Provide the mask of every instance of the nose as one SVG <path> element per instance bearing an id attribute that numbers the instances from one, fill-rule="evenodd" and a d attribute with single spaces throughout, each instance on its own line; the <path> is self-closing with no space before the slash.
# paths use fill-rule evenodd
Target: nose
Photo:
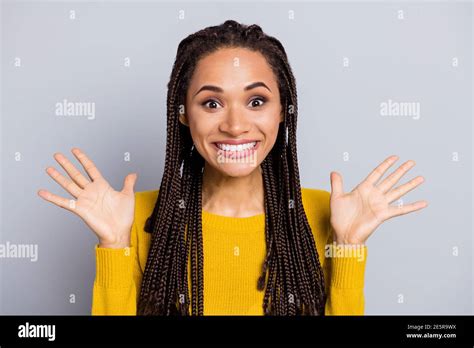
<path id="1" fill-rule="evenodd" d="M 233 107 L 229 107 L 228 111 L 219 126 L 219 130 L 228 134 L 235 137 L 239 136 L 241 134 L 248 132 L 250 128 L 250 123 L 247 116 L 245 111 L 240 110 L 235 106 Z"/>

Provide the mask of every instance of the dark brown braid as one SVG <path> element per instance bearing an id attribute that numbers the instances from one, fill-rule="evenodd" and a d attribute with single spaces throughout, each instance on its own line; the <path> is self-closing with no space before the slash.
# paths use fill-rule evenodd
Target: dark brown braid
<path id="1" fill-rule="evenodd" d="M 265 292 L 262 308 L 264 315 L 324 315 L 326 296 L 324 278 L 314 238 L 303 207 L 297 157 L 296 139 L 297 121 L 297 97 L 295 80 L 284 47 L 276 38 L 266 35 L 258 25 L 244 25 L 232 20 L 228 20 L 221 25 L 208 27 L 190 35 L 180 42 L 168 85 L 167 106 L 167 140 L 164 172 L 157 200 L 152 214 L 147 220 L 144 231 L 152 233 L 150 250 L 141 286 L 137 310 L 137 315 L 204 315 L 204 298 L 202 220 L 202 181 L 205 162 L 194 146 L 189 129 L 178 121 L 178 116 L 185 104 L 186 92 L 198 61 L 221 48 L 240 47 L 259 52 L 265 57 L 277 79 L 285 121 L 280 124 L 276 143 L 261 165 L 264 186 L 265 204 L 265 225 L 266 253 L 260 278 L 255 280 L 257 289 Z M 188 264 L 190 268 L 191 287 L 188 287 Z"/>

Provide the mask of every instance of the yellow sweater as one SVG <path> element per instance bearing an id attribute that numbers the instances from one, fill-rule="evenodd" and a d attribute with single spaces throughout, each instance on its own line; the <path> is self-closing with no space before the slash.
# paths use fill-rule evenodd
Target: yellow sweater
<path id="1" fill-rule="evenodd" d="M 217 215 L 203 210 L 202 215 L 204 266 L 204 315 L 263 315 L 263 301 L 264 291 L 257 291 L 256 286 L 265 254 L 265 214 L 242 218 L 236 218 Z M 130 248 L 118 249 L 101 248 L 95 245 L 96 265 L 96 275 L 93 287 L 92 302 L 92 315 L 135 315 L 138 297 L 151 239 L 151 235 L 144 231 L 145 220 L 151 215 L 159 190 L 136 192 L 135 217 L 131 233 L 131 241 Z M 362 253 L 346 254 L 327 258 L 325 244 L 334 246 L 329 221 L 330 216 L 329 191 L 302 188 L 303 206 L 313 233 L 324 274 L 328 298 L 326 304 L 326 315 L 364 315 L 364 279 L 367 251 L 367 245 L 358 250 Z"/>

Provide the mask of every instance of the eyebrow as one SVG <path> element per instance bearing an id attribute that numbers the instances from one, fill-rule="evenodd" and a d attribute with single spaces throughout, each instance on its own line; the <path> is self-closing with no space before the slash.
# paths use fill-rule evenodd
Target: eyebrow
<path id="1" fill-rule="evenodd" d="M 211 85 L 204 85 L 195 93 L 193 97 L 194 97 L 201 92 L 205 90 L 214 91 L 212 92 L 220 93 L 224 93 L 223 89 L 217 86 Z M 244 92 L 258 87 L 262 87 L 266 88 L 271 92 L 272 92 L 270 88 L 264 83 L 260 81 L 252 83 L 244 88 Z"/>

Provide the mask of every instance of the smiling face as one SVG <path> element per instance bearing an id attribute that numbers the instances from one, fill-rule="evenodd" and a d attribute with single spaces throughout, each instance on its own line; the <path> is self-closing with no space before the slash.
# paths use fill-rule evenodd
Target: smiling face
<path id="1" fill-rule="evenodd" d="M 196 149 L 209 165 L 224 175 L 234 177 L 249 175 L 258 167 L 274 146 L 278 134 L 279 124 L 284 119 L 276 77 L 262 54 L 245 48 L 222 48 L 203 58 L 198 62 L 187 91 L 186 98 L 185 113 L 180 115 L 179 121 L 189 127 Z"/>

